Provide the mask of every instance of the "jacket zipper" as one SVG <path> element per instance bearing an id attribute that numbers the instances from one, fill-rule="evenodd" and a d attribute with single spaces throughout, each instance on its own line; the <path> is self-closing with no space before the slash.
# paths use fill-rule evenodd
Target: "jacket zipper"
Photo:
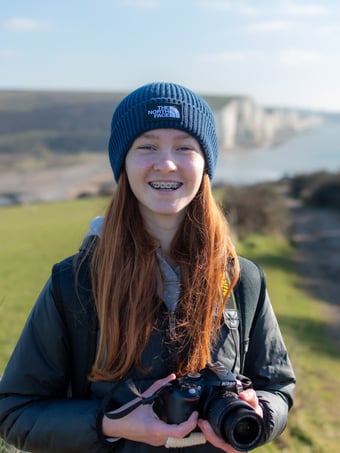
<path id="1" fill-rule="evenodd" d="M 168 314 L 168 337 L 169 341 L 168 345 L 169 357 L 169 364 L 172 372 L 174 371 L 175 367 L 176 344 L 176 316 L 174 311 L 169 311 Z"/>
<path id="2" fill-rule="evenodd" d="M 176 316 L 174 311 L 170 311 L 169 314 L 169 329 L 170 339 L 174 339 L 175 338 L 176 328 Z"/>

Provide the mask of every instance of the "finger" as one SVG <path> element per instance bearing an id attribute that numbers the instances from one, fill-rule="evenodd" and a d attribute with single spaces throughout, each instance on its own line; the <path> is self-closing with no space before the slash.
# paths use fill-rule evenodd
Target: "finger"
<path id="1" fill-rule="evenodd" d="M 158 380 L 153 383 L 143 394 L 144 397 L 152 396 L 155 392 L 170 382 L 176 379 L 176 375 L 173 373 L 171 373 L 171 374 L 164 378 Z"/>
<path id="2" fill-rule="evenodd" d="M 237 453 L 237 450 L 236 450 L 224 441 L 223 439 L 216 435 L 216 434 L 212 428 L 208 421 L 201 419 L 198 420 L 198 425 L 199 427 L 202 431 L 206 438 L 206 440 L 216 447 L 227 453 Z"/>
<path id="3" fill-rule="evenodd" d="M 239 394 L 240 399 L 241 399 L 249 404 L 255 411 L 259 416 L 263 417 L 263 411 L 261 406 L 259 405 L 259 401 L 256 393 L 254 389 L 249 389 L 244 391 Z"/>
<path id="4" fill-rule="evenodd" d="M 196 411 L 194 411 L 187 420 L 178 425 L 180 428 L 179 436 L 182 437 L 186 436 L 188 434 L 196 428 L 198 419 L 198 412 Z"/>
<path id="5" fill-rule="evenodd" d="M 178 438 L 182 438 L 186 436 L 190 433 L 196 428 L 197 424 L 198 416 L 198 412 L 194 411 L 187 420 L 177 425 L 177 424 L 168 425 L 168 424 L 164 425 L 164 433 L 166 433 L 166 436 L 169 437 Z"/>
<path id="6" fill-rule="evenodd" d="M 258 398 L 256 393 L 254 389 L 243 390 L 239 395 L 240 399 L 241 399 L 247 402 L 251 405 L 253 406 L 258 404 Z"/>

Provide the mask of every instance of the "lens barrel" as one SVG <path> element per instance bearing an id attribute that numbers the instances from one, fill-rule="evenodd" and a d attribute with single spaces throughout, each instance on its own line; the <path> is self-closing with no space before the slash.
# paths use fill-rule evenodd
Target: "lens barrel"
<path id="1" fill-rule="evenodd" d="M 264 431 L 263 419 L 245 402 L 234 397 L 229 398 L 215 399 L 211 403 L 204 418 L 208 420 L 215 432 L 235 449 L 241 451 L 248 451 L 258 446 L 261 442 Z"/>

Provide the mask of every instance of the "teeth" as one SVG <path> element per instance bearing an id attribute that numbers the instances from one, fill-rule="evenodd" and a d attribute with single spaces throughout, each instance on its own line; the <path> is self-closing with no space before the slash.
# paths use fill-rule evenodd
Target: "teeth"
<path id="1" fill-rule="evenodd" d="M 171 182 L 153 182 L 149 184 L 155 189 L 158 189 L 173 190 L 177 189 L 180 185 L 179 183 Z"/>

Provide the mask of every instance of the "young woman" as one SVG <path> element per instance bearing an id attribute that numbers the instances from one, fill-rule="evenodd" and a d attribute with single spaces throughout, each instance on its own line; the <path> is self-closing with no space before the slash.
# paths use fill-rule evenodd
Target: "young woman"
<path id="1" fill-rule="evenodd" d="M 117 184 L 115 192 L 104 219 L 95 219 L 79 253 L 54 266 L 51 277 L 39 296 L 0 383 L 0 435 L 9 443 L 30 452 L 161 452 L 172 446 L 182 445 L 182 452 L 234 452 L 254 447 L 273 439 L 283 431 L 293 399 L 295 377 L 266 290 L 262 272 L 256 265 L 236 255 L 226 220 L 213 199 L 210 183 L 215 171 L 217 156 L 217 139 L 213 113 L 203 99 L 185 87 L 171 83 L 153 83 L 139 88 L 123 99 L 114 112 L 109 145 L 109 158 Z M 243 373 L 252 381 L 252 387 L 242 386 L 239 379 L 225 381 L 220 374 L 222 388 L 231 385 L 238 404 L 245 402 L 260 436 L 251 444 L 253 425 L 239 426 L 235 442 L 231 442 L 233 432 L 231 427 L 226 436 L 216 431 L 215 422 L 198 407 L 178 422 L 169 422 L 161 395 L 169 395 L 175 384 L 183 381 L 187 390 L 189 376 L 198 375 L 206 386 L 205 369 L 217 366 L 236 375 Z M 227 398 L 217 393 L 218 414 L 227 410 Z M 187 395 L 179 394 L 179 412 Z"/>

